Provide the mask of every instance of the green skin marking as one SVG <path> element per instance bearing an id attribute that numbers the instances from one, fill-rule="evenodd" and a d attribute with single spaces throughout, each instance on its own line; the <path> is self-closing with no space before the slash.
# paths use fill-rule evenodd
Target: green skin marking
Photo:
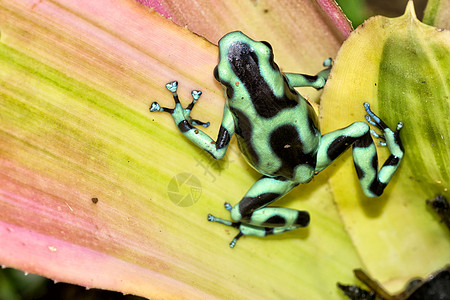
<path id="1" fill-rule="evenodd" d="M 283 196 L 300 183 L 306 183 L 332 163 L 338 156 L 352 146 L 354 163 L 362 189 L 368 197 L 380 196 L 397 169 L 404 154 L 399 134 L 403 125 L 399 122 L 395 131 L 390 130 L 385 123 L 369 109 L 369 103 L 364 103 L 367 123 L 377 127 L 382 133 L 377 135 L 366 122 L 356 122 L 342 129 L 321 136 L 315 113 L 311 106 L 293 87 L 306 86 L 322 89 L 325 84 L 331 68 L 331 58 L 324 62 L 325 69 L 314 76 L 290 73 L 282 73 L 274 62 L 272 48 L 268 43 L 255 41 L 240 32 L 230 32 L 219 41 L 220 61 L 214 72 L 214 76 L 223 86 L 226 99 L 221 127 L 216 141 L 192 125 L 200 125 L 206 127 L 210 124 L 191 119 L 190 114 L 193 107 L 201 95 L 200 91 L 192 91 L 193 101 L 187 108 L 182 108 L 177 95 L 177 82 L 168 83 L 166 87 L 173 95 L 176 104 L 173 109 L 162 107 L 156 102 L 152 103 L 149 111 L 170 113 L 180 131 L 191 141 L 217 159 L 221 159 L 225 154 L 231 138 L 235 134 L 242 154 L 250 165 L 263 175 L 234 207 L 225 202 L 225 207 L 230 213 L 232 221 L 221 219 L 208 214 L 208 220 L 237 228 L 239 232 L 229 245 L 233 248 L 240 237 L 245 235 L 262 237 L 308 226 L 310 218 L 308 212 L 268 205 Z M 379 171 L 376 149 L 370 134 L 382 140 L 380 144 L 389 148 L 391 154 Z"/>

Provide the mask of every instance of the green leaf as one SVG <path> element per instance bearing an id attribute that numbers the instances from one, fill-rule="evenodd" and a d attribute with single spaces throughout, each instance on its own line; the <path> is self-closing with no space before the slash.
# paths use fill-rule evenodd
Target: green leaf
<path id="1" fill-rule="evenodd" d="M 341 49 L 322 98 L 321 122 L 324 133 L 347 125 L 352 122 L 364 120 L 363 102 L 369 102 L 373 110 L 393 129 L 399 120 L 404 123 L 401 136 L 406 153 L 403 162 L 382 197 L 369 199 L 361 193 L 349 150 L 331 171 L 330 180 L 337 203 L 347 229 L 365 266 L 372 275 L 392 291 L 400 289 L 414 276 L 424 276 L 442 267 L 450 261 L 450 239 L 447 228 L 427 209 L 425 201 L 441 194 L 448 198 L 450 159 L 449 146 L 450 44 L 450 32 L 425 25 L 417 20 L 410 2 L 404 15 L 398 18 L 373 17 L 352 33 Z M 380 163 L 390 154 L 381 145 L 378 149 Z"/>
<path id="2" fill-rule="evenodd" d="M 439 28 L 450 29 L 450 0 L 429 0 L 426 7 L 424 14 L 423 23 L 434 26 Z"/>

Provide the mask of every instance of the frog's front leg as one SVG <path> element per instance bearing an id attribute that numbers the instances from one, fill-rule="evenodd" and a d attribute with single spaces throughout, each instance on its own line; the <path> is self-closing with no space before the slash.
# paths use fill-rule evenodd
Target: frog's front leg
<path id="1" fill-rule="evenodd" d="M 399 134 L 403 125 L 400 121 L 397 125 L 396 131 L 392 131 L 382 120 L 371 111 L 368 103 L 363 103 L 367 113 L 366 120 L 371 124 L 376 126 L 381 130 L 382 134 L 377 134 L 371 129 L 367 123 L 361 122 L 356 122 L 345 128 L 323 135 L 319 146 L 317 158 L 316 173 L 320 172 L 329 165 L 341 154 L 353 144 L 353 157 L 354 163 L 361 186 L 365 194 L 369 197 L 373 197 L 380 196 L 396 171 L 404 155 L 404 151 Z M 378 159 L 375 145 L 371 137 L 371 134 L 375 137 L 385 140 L 379 144 L 389 147 L 391 154 L 378 172 Z"/>
<path id="2" fill-rule="evenodd" d="M 324 61 L 323 65 L 325 69 L 321 71 L 316 75 L 312 76 L 313 75 L 309 75 L 294 73 L 285 73 L 290 85 L 294 87 L 313 87 L 316 89 L 322 89 L 327 81 L 329 74 L 331 70 L 332 63 L 332 59 L 330 57 Z"/>
<path id="3" fill-rule="evenodd" d="M 239 203 L 233 207 L 229 204 L 225 202 L 225 208 L 230 211 L 230 215 L 234 222 L 218 218 L 208 214 L 208 220 L 221 223 L 239 229 L 239 233 L 232 241 L 229 246 L 233 248 L 240 237 L 244 235 L 258 236 L 261 237 L 273 234 L 278 234 L 287 231 L 307 226 L 310 219 L 308 212 L 304 211 L 300 211 L 288 208 L 267 206 L 274 201 L 280 198 L 290 191 L 297 183 L 287 179 L 279 177 L 272 177 L 262 176 L 250 189 Z"/>
<path id="4" fill-rule="evenodd" d="M 166 88 L 171 92 L 172 92 L 176 107 L 172 108 L 161 107 L 157 102 L 153 102 L 150 108 L 150 112 L 166 112 L 170 114 L 181 133 L 201 148 L 205 150 L 217 159 L 221 159 L 224 155 L 234 132 L 234 123 L 229 109 L 225 105 L 222 123 L 218 134 L 217 141 L 215 141 L 204 132 L 192 126 L 195 125 L 200 125 L 205 127 L 209 126 L 209 122 L 205 123 L 195 119 L 191 119 L 190 115 L 191 111 L 201 94 L 201 91 L 192 91 L 193 101 L 185 108 L 182 107 L 177 94 L 178 83 L 176 81 L 166 84 Z"/>

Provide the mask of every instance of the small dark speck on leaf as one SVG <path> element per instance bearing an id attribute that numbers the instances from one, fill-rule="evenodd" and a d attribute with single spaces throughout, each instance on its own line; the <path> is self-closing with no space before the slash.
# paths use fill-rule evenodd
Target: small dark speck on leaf
<path id="1" fill-rule="evenodd" d="M 92 198 L 91 200 L 95 205 L 98 201 L 98 198 L 94 197 L 96 198 Z"/>

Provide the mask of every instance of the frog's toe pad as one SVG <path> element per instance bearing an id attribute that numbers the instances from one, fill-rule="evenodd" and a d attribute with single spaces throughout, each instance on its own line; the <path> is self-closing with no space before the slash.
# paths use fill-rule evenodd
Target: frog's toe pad
<path id="1" fill-rule="evenodd" d="M 231 203 L 230 205 L 228 202 L 225 202 L 224 205 L 225 209 L 229 211 L 233 210 L 232 209 Z"/>
<path id="2" fill-rule="evenodd" d="M 151 105 L 149 110 L 151 111 L 149 112 L 159 112 L 163 111 L 163 109 L 157 102 L 153 102 Z"/>
<path id="3" fill-rule="evenodd" d="M 174 93 L 176 92 L 178 87 L 178 82 L 176 81 L 172 81 L 174 82 L 170 82 L 166 84 L 166 88 L 171 92 Z"/>
<path id="4" fill-rule="evenodd" d="M 333 62 L 332 58 L 330 57 L 328 58 L 323 62 L 323 66 L 326 67 L 331 67 Z"/>
<path id="5" fill-rule="evenodd" d="M 201 91 L 197 90 L 193 90 L 191 93 L 192 97 L 194 100 L 198 100 L 200 97 L 202 93 Z"/>

